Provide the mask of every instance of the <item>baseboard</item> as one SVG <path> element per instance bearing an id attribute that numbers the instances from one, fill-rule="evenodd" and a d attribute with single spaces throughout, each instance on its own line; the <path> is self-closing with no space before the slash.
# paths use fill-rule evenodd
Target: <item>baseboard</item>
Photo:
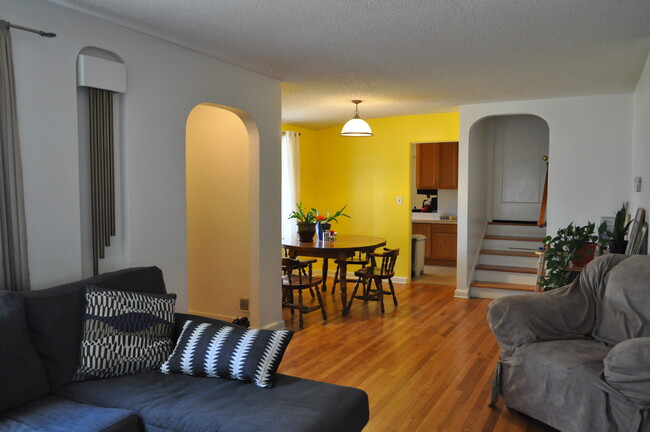
<path id="1" fill-rule="evenodd" d="M 284 320 L 280 320 L 266 325 L 262 327 L 262 329 L 277 330 L 282 330 L 286 328 Z"/>
<path id="2" fill-rule="evenodd" d="M 460 289 L 456 289 L 454 292 L 454 297 L 456 298 L 460 298 L 467 299 L 470 297 L 469 294 L 469 290 L 465 289 L 465 290 Z"/>
<path id="3" fill-rule="evenodd" d="M 533 294 L 533 292 L 529 291 L 508 290 L 478 287 L 471 287 L 470 296 L 479 298 L 496 299 L 508 296 L 522 294 Z"/>

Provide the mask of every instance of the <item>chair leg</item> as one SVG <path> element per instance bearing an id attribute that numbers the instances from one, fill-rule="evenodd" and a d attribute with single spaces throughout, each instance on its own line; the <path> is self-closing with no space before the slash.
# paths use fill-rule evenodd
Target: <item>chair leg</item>
<path id="1" fill-rule="evenodd" d="M 299 327 L 303 329 L 304 324 L 303 317 L 303 308 L 304 308 L 303 304 L 303 300 L 302 289 L 298 289 L 298 295 L 299 299 L 298 301 L 299 321 Z"/>
<path id="2" fill-rule="evenodd" d="M 393 298 L 394 306 L 397 306 L 398 304 L 393 283 L 392 284 L 392 279 L 388 279 L 388 281 L 391 293 Z"/>
<path id="3" fill-rule="evenodd" d="M 339 266 L 337 263 L 337 268 L 336 268 L 333 282 L 332 287 L 331 294 L 333 295 L 335 292 L 336 284 L 339 283 Z"/>
<path id="4" fill-rule="evenodd" d="M 327 321 L 327 316 L 325 308 L 322 297 L 320 292 L 321 291 L 317 289 L 316 292 L 319 304 L 322 312 L 323 320 Z"/>
<path id="5" fill-rule="evenodd" d="M 363 282 L 361 277 L 359 277 L 351 293 L 349 301 L 347 305 L 347 309 L 350 309 L 352 302 L 355 297 L 358 290 L 359 284 L 362 283 L 364 284 L 364 292 L 365 290 L 365 282 L 364 280 Z"/>
<path id="6" fill-rule="evenodd" d="M 375 283 L 377 290 L 377 294 L 380 305 L 380 308 L 382 315 L 385 311 L 383 297 L 383 289 L 381 279 L 377 278 L 376 280 L 375 278 Z"/>
<path id="7" fill-rule="evenodd" d="M 310 287 L 309 290 L 310 293 L 312 298 L 316 297 L 315 296 L 313 289 Z"/>

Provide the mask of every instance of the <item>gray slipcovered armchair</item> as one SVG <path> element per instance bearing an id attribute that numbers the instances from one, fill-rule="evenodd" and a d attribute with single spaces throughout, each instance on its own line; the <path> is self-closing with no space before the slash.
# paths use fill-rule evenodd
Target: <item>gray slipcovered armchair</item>
<path id="1" fill-rule="evenodd" d="M 501 348 L 501 354 L 495 370 L 491 404 L 495 404 L 500 393 L 505 405 L 563 431 L 650 431 L 650 257 L 646 255 L 607 255 L 596 259 L 586 266 L 580 277 L 571 284 L 556 290 L 533 294 L 509 296 L 495 300 L 488 306 L 488 322 Z"/>

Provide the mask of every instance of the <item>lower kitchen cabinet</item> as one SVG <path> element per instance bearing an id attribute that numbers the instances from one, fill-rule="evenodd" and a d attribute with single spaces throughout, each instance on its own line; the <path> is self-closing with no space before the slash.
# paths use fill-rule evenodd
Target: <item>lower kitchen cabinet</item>
<path id="1" fill-rule="evenodd" d="M 425 264 L 431 265 L 452 266 L 456 266 L 457 250 L 457 225 L 445 223 L 412 223 L 412 233 L 426 236 L 425 248 L 424 252 Z"/>

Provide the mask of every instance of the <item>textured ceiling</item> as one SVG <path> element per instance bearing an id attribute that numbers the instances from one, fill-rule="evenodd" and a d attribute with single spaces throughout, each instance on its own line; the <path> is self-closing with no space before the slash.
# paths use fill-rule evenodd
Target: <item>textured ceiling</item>
<path id="1" fill-rule="evenodd" d="M 650 0 L 236 0 L 48 0 L 102 18 L 282 81 L 283 123 L 317 129 L 345 122 L 353 113 L 352 99 L 363 99 L 359 109 L 363 118 L 452 111 L 459 105 L 496 101 L 633 92 L 650 49 Z"/>

